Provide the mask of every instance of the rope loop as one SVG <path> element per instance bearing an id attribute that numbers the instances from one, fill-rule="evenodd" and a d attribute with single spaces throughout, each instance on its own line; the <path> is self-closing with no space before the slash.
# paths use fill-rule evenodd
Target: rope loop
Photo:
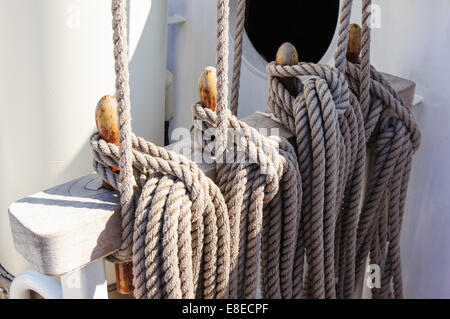
<path id="1" fill-rule="evenodd" d="M 232 238 L 230 287 L 229 294 L 231 298 L 255 298 L 258 266 L 261 262 L 262 294 L 265 298 L 299 298 L 302 294 L 303 258 L 303 241 L 299 239 L 300 225 L 300 217 L 301 181 L 297 158 L 294 149 L 285 138 L 271 136 L 267 137 L 238 119 L 227 109 L 229 122 L 228 132 L 235 135 L 228 135 L 227 155 L 231 154 L 228 162 L 216 161 L 216 179 L 227 204 L 230 220 Z M 218 131 L 212 123 L 217 123 L 218 114 L 196 102 L 192 107 L 194 123 L 198 121 L 202 124 L 193 127 L 204 133 L 211 129 Z M 199 148 L 203 150 L 209 147 L 201 141 Z"/>
<path id="2" fill-rule="evenodd" d="M 365 159 L 365 140 L 363 119 L 357 98 L 349 89 L 345 74 L 334 68 L 325 65 L 310 63 L 300 63 L 289 66 L 280 66 L 271 61 L 267 67 L 269 78 L 269 92 L 268 103 L 270 111 L 296 136 L 300 174 L 302 178 L 302 229 L 308 270 L 305 283 L 306 289 L 305 296 L 312 298 L 334 298 L 341 295 L 340 288 L 347 282 L 348 290 L 352 289 L 349 283 L 352 279 L 349 270 L 345 271 L 346 264 L 354 262 L 355 254 L 349 248 L 355 246 L 355 236 L 357 224 L 358 206 L 354 204 L 361 194 Z M 279 80 L 280 77 L 297 77 L 297 96 L 292 96 Z M 343 253 L 338 252 L 342 245 Z"/>
<path id="3" fill-rule="evenodd" d="M 126 225 L 125 231 L 132 233 L 133 267 L 135 294 L 136 298 L 191 298 L 195 296 L 205 298 L 224 298 L 228 297 L 230 253 L 230 232 L 228 215 L 224 200 L 219 189 L 195 164 L 184 157 L 132 135 L 132 160 L 134 177 L 137 182 L 134 200 L 136 211 Z M 120 184 L 116 174 L 112 173 L 110 167 L 116 166 L 120 161 L 119 149 L 116 145 L 106 142 L 96 133 L 91 138 L 91 146 L 94 152 L 94 168 L 101 177 L 118 190 Z M 179 223 L 167 226 L 166 218 L 172 218 L 170 223 Z M 163 232 L 171 235 L 161 236 Z M 157 259 L 163 255 L 168 258 Z M 182 235 L 182 241 L 177 235 Z"/>
<path id="4" fill-rule="evenodd" d="M 414 149 L 414 153 L 420 147 L 421 134 L 419 128 L 409 108 L 405 106 L 401 98 L 398 94 L 385 79 L 383 75 L 371 66 L 370 81 L 370 89 L 371 105 L 383 105 L 384 107 L 370 112 L 372 117 L 368 119 L 369 115 L 368 113 L 366 117 L 366 130 L 369 134 L 368 139 L 375 126 L 378 118 L 381 113 L 381 109 L 389 109 L 392 115 L 394 116 L 404 123 L 411 135 L 412 142 Z M 362 82 L 363 76 L 359 66 L 347 61 L 346 76 L 347 80 L 354 92 L 358 92 L 358 85 Z"/>
<path id="5" fill-rule="evenodd" d="M 275 83 L 271 84 L 277 86 L 281 85 L 278 79 L 280 77 L 293 77 L 308 76 L 322 78 L 327 84 L 338 109 L 345 108 L 349 100 L 348 85 L 344 74 L 329 66 L 320 64 L 310 63 L 299 63 L 295 65 L 286 65 L 284 66 L 278 65 L 274 62 L 270 62 L 267 66 L 266 69 L 269 75 L 269 81 Z M 284 92 L 280 96 L 290 95 L 283 87 L 279 87 Z"/>
<path id="6" fill-rule="evenodd" d="M 335 55 L 335 68 L 314 63 L 300 63 L 290 66 L 280 66 L 272 62 L 268 64 L 269 84 L 268 104 L 271 111 L 297 138 L 297 151 L 302 182 L 302 224 L 308 269 L 305 279 L 305 296 L 312 298 L 354 298 L 356 285 L 363 280 L 367 256 L 371 257 L 371 262 L 380 265 L 382 274 L 382 288 L 372 290 L 374 298 L 402 298 L 399 236 L 413 154 L 420 146 L 420 131 L 408 107 L 405 107 L 400 97 L 377 70 L 370 65 L 370 0 L 363 0 L 361 54 L 359 64 L 351 64 L 346 58 L 352 0 L 342 0 L 338 45 Z M 369 139 L 371 156 L 367 190 L 360 208 L 362 194 L 366 149 Z M 280 81 L 281 77 L 297 78 L 297 94 L 292 96 Z"/>

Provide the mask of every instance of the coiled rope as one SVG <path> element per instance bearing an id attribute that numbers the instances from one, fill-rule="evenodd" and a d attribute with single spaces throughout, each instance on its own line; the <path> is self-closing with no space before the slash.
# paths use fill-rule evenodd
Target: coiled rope
<path id="1" fill-rule="evenodd" d="M 14 276 L 9 273 L 0 265 L 0 299 L 7 299 L 9 295 L 9 288 L 13 279 L 14 279 Z"/>
<path id="2" fill-rule="evenodd" d="M 229 129 L 237 133 L 232 140 L 233 145 L 228 145 L 227 150 L 233 157 L 228 159 L 229 163 L 218 162 L 216 169 L 216 180 L 226 201 L 230 218 L 231 240 L 231 251 L 230 298 L 255 298 L 257 284 L 258 264 L 261 263 L 261 291 L 264 298 L 292 298 L 295 289 L 301 289 L 302 272 L 294 269 L 297 246 L 297 239 L 300 222 L 300 212 L 301 188 L 298 164 L 294 149 L 284 138 L 265 137 L 253 128 L 238 120 L 227 109 L 230 123 Z M 197 129 L 210 129 L 217 120 L 217 114 L 198 103 L 191 106 L 196 119 L 203 122 Z"/>
<path id="3" fill-rule="evenodd" d="M 270 297 L 292 297 L 297 282 L 301 282 L 302 272 L 294 272 L 295 254 L 300 217 L 299 212 L 301 194 L 299 170 L 295 152 L 286 140 L 273 137 L 265 137 L 232 116 L 227 107 L 228 21 L 228 0 L 218 0 L 217 5 L 218 22 L 217 35 L 217 114 L 198 104 L 194 105 L 196 118 L 217 125 L 215 151 L 217 162 L 218 186 L 203 174 L 195 163 L 178 154 L 168 151 L 132 134 L 130 111 L 125 0 L 112 0 L 117 99 L 119 103 L 119 147 L 104 140 L 96 133 L 91 138 L 91 146 L 94 152 L 94 168 L 103 179 L 120 192 L 122 224 L 122 247 L 112 258 L 117 261 L 133 260 L 134 294 L 136 298 L 200 298 L 255 297 L 259 259 L 262 265 L 263 295 Z M 231 141 L 233 150 L 243 150 L 244 162 L 221 163 L 220 159 L 231 150 L 226 144 Z M 241 130 L 243 139 L 227 139 L 228 127 Z M 114 174 L 110 167 L 120 167 L 120 175 Z"/>
<path id="4" fill-rule="evenodd" d="M 132 252 L 135 298 L 223 298 L 228 296 L 228 290 L 230 255 L 230 232 L 228 215 L 225 203 L 218 187 L 200 171 L 196 165 L 182 156 L 164 149 L 131 134 L 133 169 L 137 184 L 135 200 L 136 211 L 133 215 Z M 119 148 L 101 139 L 97 133 L 91 137 L 91 145 L 94 151 L 94 167 L 101 177 L 116 189 L 120 189 L 120 178 L 112 173 L 110 167 L 117 167 L 120 161 Z"/>
<path id="5" fill-rule="evenodd" d="M 361 63 L 357 65 L 346 62 L 346 56 L 352 1 L 344 0 L 342 4 L 338 46 L 335 56 L 335 68 L 313 63 L 301 63 L 291 66 L 280 66 L 272 62 L 267 67 L 270 88 L 268 103 L 272 113 L 296 136 L 303 190 L 302 211 L 302 226 L 304 230 L 307 266 L 306 283 L 306 296 L 312 298 L 353 298 L 357 283 L 361 283 L 368 254 L 371 263 L 381 266 L 381 287 L 372 290 L 374 298 L 402 297 L 399 237 L 412 158 L 420 143 L 420 132 L 409 110 L 402 103 L 400 98 L 384 79 L 370 64 L 370 0 L 363 0 L 363 18 Z M 361 213 L 360 205 L 367 142 L 373 145 L 373 162 Z M 291 96 L 279 81 L 278 77 L 293 77 L 309 76 L 298 86 L 298 96 Z"/>
<path id="6" fill-rule="evenodd" d="M 182 156 L 164 149 L 131 134 L 131 126 L 126 25 L 126 0 L 112 0 L 114 53 L 116 76 L 116 95 L 119 105 L 119 147 L 107 143 L 96 134 L 91 137 L 91 145 L 94 152 L 94 167 L 101 177 L 120 192 L 122 224 L 122 248 L 113 256 L 117 261 L 133 260 L 134 293 L 136 298 L 228 298 L 230 263 L 230 229 L 227 207 L 218 187 L 200 171 L 196 165 Z M 218 30 L 225 34 L 226 10 L 225 1 L 219 1 L 219 17 L 222 22 L 218 24 Z M 220 64 L 222 82 L 226 82 L 226 63 L 223 59 Z M 226 105 L 226 93 L 221 92 L 220 105 Z M 120 175 L 113 174 L 109 167 L 120 167 Z M 217 50 L 225 57 L 228 50 L 222 46 Z"/>

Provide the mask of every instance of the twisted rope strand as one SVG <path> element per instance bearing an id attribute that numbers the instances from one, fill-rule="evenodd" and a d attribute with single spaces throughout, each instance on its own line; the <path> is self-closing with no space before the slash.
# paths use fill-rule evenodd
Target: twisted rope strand
<path id="1" fill-rule="evenodd" d="M 229 114 L 230 129 L 240 132 L 240 139 L 234 139 L 231 149 L 244 151 L 247 157 L 245 163 L 221 163 L 217 165 L 218 182 L 226 200 L 230 215 L 230 223 L 237 233 L 232 237 L 240 241 L 234 244 L 239 250 L 233 248 L 233 259 L 238 258 L 233 263 L 236 274 L 232 276 L 230 283 L 230 296 L 242 298 L 254 298 L 256 295 L 258 264 L 261 263 L 261 288 L 263 296 L 267 298 L 281 298 L 282 294 L 288 297 L 292 296 L 292 285 L 294 280 L 298 282 L 300 278 L 294 278 L 294 259 L 295 255 L 297 231 L 300 227 L 300 214 L 298 202 L 298 193 L 300 189 L 298 182 L 300 174 L 294 149 L 284 139 L 267 138 L 261 135 L 254 129 Z M 219 115 L 199 104 L 194 104 L 192 108 L 195 119 L 203 121 L 207 126 L 216 121 Z M 280 198 L 284 197 L 285 201 L 282 205 Z M 290 190 L 283 194 L 282 189 Z M 280 147 L 280 153 L 275 147 Z M 282 268 L 280 260 L 284 261 Z M 237 295 L 231 293 L 237 290 Z M 203 125 L 198 128 L 206 129 Z M 234 180 L 234 184 L 229 183 Z"/>
<path id="2" fill-rule="evenodd" d="M 221 157 L 225 150 L 227 143 L 227 135 L 228 121 L 227 117 L 228 103 L 228 54 L 229 56 L 228 45 L 229 17 L 229 0 L 217 0 L 217 43 L 216 50 L 217 86 L 217 129 L 222 134 L 218 134 L 216 138 L 216 156 Z"/>
<path id="3" fill-rule="evenodd" d="M 118 103 L 119 123 L 119 142 L 120 160 L 119 187 L 121 208 L 122 226 L 122 242 L 120 250 L 113 256 L 120 260 L 127 260 L 131 257 L 132 234 L 132 222 L 135 209 L 133 201 L 135 180 L 134 179 L 132 167 L 131 124 L 130 95 L 128 65 L 128 53 L 126 15 L 126 1 L 116 0 L 112 0 L 112 10 L 113 20 L 112 24 L 113 30 L 114 53 L 115 61 L 116 85 L 116 95 Z"/>
<path id="4" fill-rule="evenodd" d="M 245 22 L 246 0 L 238 0 L 237 5 L 236 22 L 234 44 L 234 56 L 233 69 L 232 84 L 231 95 L 230 110 L 233 115 L 237 116 L 239 97 L 240 78 L 241 70 L 242 59 L 243 37 L 244 32 Z"/>

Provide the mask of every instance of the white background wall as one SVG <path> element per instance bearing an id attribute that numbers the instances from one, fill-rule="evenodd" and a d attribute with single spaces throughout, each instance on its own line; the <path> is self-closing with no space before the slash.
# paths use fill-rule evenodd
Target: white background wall
<path id="1" fill-rule="evenodd" d="M 422 146 L 415 156 L 414 161 L 402 234 L 402 254 L 405 298 L 450 298 L 450 124 L 450 83 L 448 79 L 450 72 L 450 0 L 374 0 L 381 8 L 381 28 L 373 31 L 372 52 L 372 62 L 379 70 L 413 80 L 417 83 L 417 93 L 425 98 L 425 104 L 415 107 L 414 113 L 422 131 Z M 177 13 L 187 17 L 187 22 L 183 25 L 169 27 L 168 58 L 168 69 L 174 73 L 175 85 L 175 118 L 171 127 L 186 126 L 190 123 L 190 104 L 198 99 L 196 89 L 198 75 L 204 66 L 215 64 L 215 0 L 169 0 L 169 14 Z M 354 22 L 360 22 L 359 14 L 361 6 L 359 0 L 355 0 Z M 262 89 L 253 91 L 248 90 L 240 95 L 265 94 Z"/>

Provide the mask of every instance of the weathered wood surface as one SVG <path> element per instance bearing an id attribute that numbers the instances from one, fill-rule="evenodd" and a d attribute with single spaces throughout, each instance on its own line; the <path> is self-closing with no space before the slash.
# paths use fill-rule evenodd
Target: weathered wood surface
<path id="1" fill-rule="evenodd" d="M 17 251 L 41 273 L 49 275 L 60 275 L 82 266 L 93 260 L 106 256 L 118 249 L 120 244 L 120 224 L 119 201 L 118 193 L 101 188 L 101 179 L 94 173 L 22 199 L 12 204 L 9 209 L 10 220 L 14 243 Z M 241 120 L 256 128 L 278 128 L 281 136 L 292 139 L 292 135 L 278 123 L 270 118 L 260 114 L 256 113 Z M 414 82 L 386 74 L 387 79 L 407 104 L 412 102 L 415 90 Z M 215 177 L 214 164 L 203 164 L 198 165 L 213 181 Z M 171 150 L 184 148 L 179 142 L 166 147 Z M 184 147 L 188 148 L 187 143 Z"/>
<path id="2" fill-rule="evenodd" d="M 101 188 L 102 180 L 95 174 L 91 174 L 81 178 L 22 199 L 12 204 L 9 209 L 10 220 L 15 249 L 40 272 L 49 275 L 59 275 L 75 269 L 89 262 L 105 256 L 119 248 L 120 244 L 120 209 L 118 193 Z"/>

